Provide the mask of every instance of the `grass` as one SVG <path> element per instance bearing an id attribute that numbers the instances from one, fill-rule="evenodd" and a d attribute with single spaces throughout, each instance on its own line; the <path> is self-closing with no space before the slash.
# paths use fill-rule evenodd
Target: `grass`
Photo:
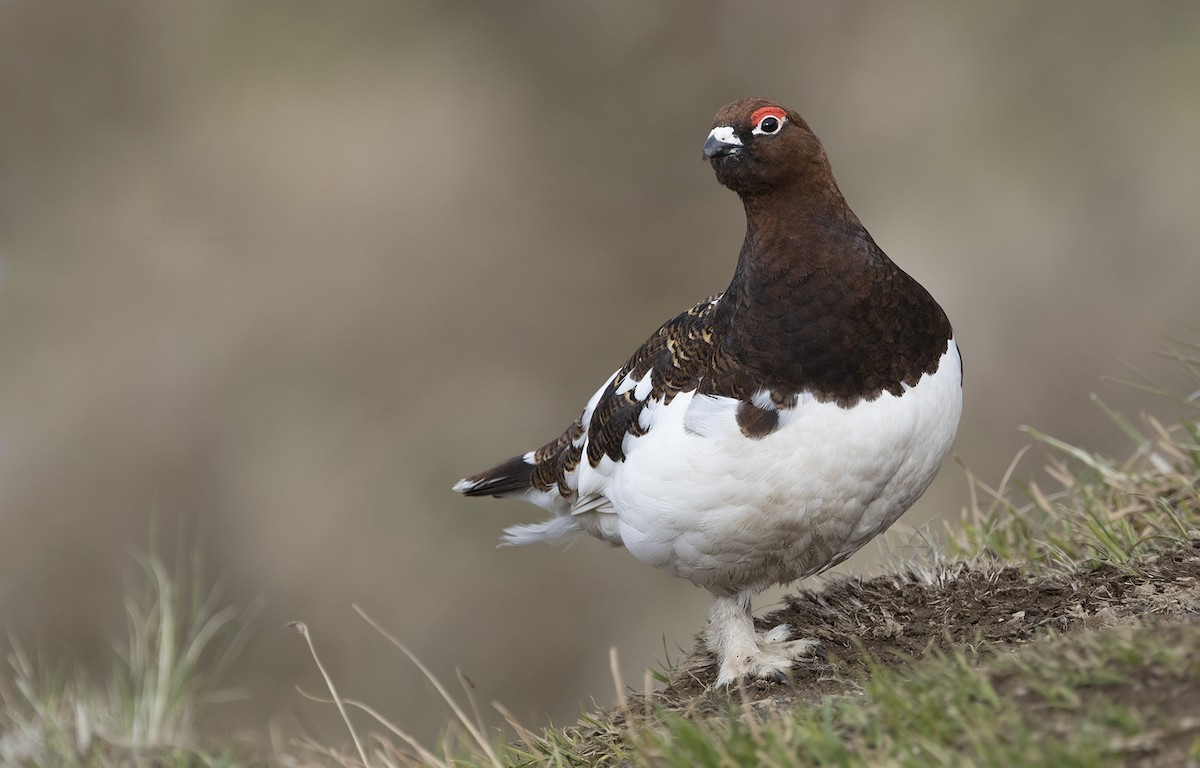
<path id="1" fill-rule="evenodd" d="M 1153 722 L 1164 736 L 1197 737 L 1197 722 L 1174 702 L 1150 700 L 1131 708 L 1127 692 L 1145 680 L 1189 682 L 1193 687 L 1200 676 L 1200 628 L 1192 627 L 1164 633 L 1154 626 L 1051 638 L 1015 654 L 992 656 L 983 662 L 967 648 L 950 655 L 939 652 L 909 668 L 879 668 L 863 681 L 863 696 L 828 698 L 819 706 L 748 716 L 734 710 L 720 718 L 691 719 L 669 712 L 630 737 L 637 747 L 637 764 L 655 766 L 697 766 L 729 768 L 746 765 L 927 766 L 1108 766 L 1141 748 L 1138 738 Z M 1200 740 L 1189 747 L 1193 757 L 1200 752 Z"/>
<path id="2" fill-rule="evenodd" d="M 161 766 L 229 766 L 245 764 L 227 747 L 210 752 L 197 746 L 194 722 L 199 709 L 222 695 L 216 686 L 241 648 L 250 612 L 217 607 L 219 592 L 203 593 L 203 575 L 196 557 L 189 577 L 173 576 L 156 556 L 140 558 L 140 583 L 130 586 L 125 604 L 126 638 L 115 645 L 110 675 L 101 684 L 67 672 L 27 653 L 17 638 L 10 639 L 11 685 L 0 680 L 0 764 L 7 766 L 85 766 L 92 768 L 146 764 Z"/>
<path id="3" fill-rule="evenodd" d="M 693 676 L 696 657 L 650 675 L 669 688 L 665 692 L 629 695 L 613 665 L 619 704 L 612 710 L 586 713 L 570 727 L 532 730 L 495 704 L 503 726 L 489 726 L 463 675 L 458 678 L 463 694 L 454 694 L 394 636 L 359 609 L 360 616 L 423 672 L 454 714 L 439 745 L 424 745 L 368 704 L 343 695 L 325 672 L 318 653 L 319 637 L 297 623 L 329 690 L 309 697 L 337 708 L 348 727 L 346 746 L 301 742 L 269 758 L 198 744 L 193 724 L 243 640 L 244 614 L 216 608 L 215 593 L 202 593 L 199 573 L 176 579 L 153 557 L 142 561 L 142 585 L 126 604 L 127 638 L 117 646 L 111 674 L 101 685 L 47 666 L 12 642 L 12 685 L 0 685 L 0 764 L 18 766 L 241 766 L 252 762 L 300 765 L 460 768 L 612 766 L 1027 766 L 1200 765 L 1200 623 L 1193 618 L 1200 608 L 1200 360 L 1195 346 L 1182 346 L 1172 355 L 1195 378 L 1197 393 L 1175 399 L 1187 415 L 1170 427 L 1147 415 L 1134 423 L 1095 400 L 1132 444 L 1129 457 L 1116 461 L 1029 429 L 1049 458 L 1042 482 L 1014 480 L 1016 463 L 994 489 L 970 477 L 973 501 L 960 528 L 921 565 L 880 578 L 897 591 L 920 585 L 919 607 L 940 606 L 937 621 L 948 621 L 980 598 L 1004 622 L 1029 622 L 1003 634 L 965 620 L 924 645 L 874 638 L 876 655 L 865 649 L 869 632 L 900 613 L 867 600 L 863 582 L 825 590 L 830 615 L 859 614 L 832 627 L 833 634 L 863 643 L 848 660 L 832 658 L 805 674 L 826 685 L 791 697 L 744 689 L 725 696 L 670 693 Z M 1136 386 L 1165 397 L 1163 390 L 1143 381 Z"/>
<path id="4" fill-rule="evenodd" d="M 512 722 L 520 742 L 494 745 L 472 727 L 474 741 L 443 744 L 453 755 L 405 751 L 382 739 L 362 761 L 325 751 L 325 756 L 339 766 L 554 766 L 631 765 L 667 768 L 737 768 L 750 765 L 785 766 L 1111 766 L 1148 754 L 1166 764 L 1200 758 L 1200 675 L 1200 626 L 1151 624 L 1064 635 L 1052 634 L 1016 653 L 990 654 L 965 646 L 950 653 L 935 651 L 918 663 L 897 667 L 874 666 L 861 680 L 860 693 L 829 697 L 816 706 L 762 710 L 744 700 L 719 713 L 702 716 L 653 706 L 648 712 L 629 710 L 584 718 L 576 727 L 535 734 Z"/>
<path id="5" fill-rule="evenodd" d="M 1093 400 L 1134 445 L 1131 454 L 1121 462 L 1099 455 L 1029 428 L 1025 430 L 1051 453 L 1046 473 L 1057 487 L 1048 492 L 1035 482 L 1013 484 L 1013 467 L 996 490 L 971 477 L 972 505 L 960 528 L 951 532 L 949 554 L 970 561 L 984 559 L 1021 564 L 1030 569 L 1076 569 L 1082 564 L 1106 563 L 1136 573 L 1138 561 L 1157 551 L 1190 543 L 1200 525 L 1200 359 L 1195 345 L 1182 345 L 1168 354 L 1189 374 L 1198 390 L 1181 397 L 1147 382 L 1129 384 L 1182 406 L 1187 415 L 1177 424 L 1168 428 L 1152 416 L 1142 415 L 1140 428 L 1093 396 Z"/>

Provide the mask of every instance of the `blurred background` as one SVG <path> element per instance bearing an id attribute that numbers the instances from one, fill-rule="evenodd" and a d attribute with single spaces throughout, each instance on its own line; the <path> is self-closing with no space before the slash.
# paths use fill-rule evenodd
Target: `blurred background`
<path id="1" fill-rule="evenodd" d="M 415 670 L 351 611 L 359 602 L 448 681 L 462 668 L 482 701 L 500 700 L 529 725 L 572 721 L 582 707 L 613 702 L 607 649 L 617 647 L 627 682 L 691 644 L 707 613 L 707 595 L 591 540 L 564 549 L 495 549 L 503 526 L 541 518 L 539 510 L 514 502 L 465 500 L 448 492 L 454 480 L 555 437 L 595 389 L 658 324 L 728 282 L 742 237 L 742 210 L 699 157 L 714 112 L 731 99 L 763 94 L 798 108 L 824 142 L 846 198 L 885 250 L 937 297 L 952 318 L 966 363 L 966 408 L 956 452 L 970 471 L 995 484 L 1027 438 L 1021 424 L 1118 456 L 1129 446 L 1087 396 L 1092 392 L 1130 413 L 1171 408 L 1101 379 L 1133 366 L 1172 384 L 1171 368 L 1153 353 L 1200 316 L 1194 302 L 1200 278 L 1200 5 L 1188 2 L 955 4 L 658 2 L 101 3 L 0 0 L 0 626 L 64 664 L 100 665 L 123 623 L 123 579 L 157 527 L 167 553 L 199 546 L 228 603 L 266 602 L 230 680 L 246 697 L 211 712 L 212 727 L 342 736 L 330 709 L 305 702 L 293 687 L 323 688 L 307 650 L 285 621 L 305 620 L 343 694 L 363 699 L 418 735 L 433 735 L 446 713 Z M 949 461 L 933 489 L 901 523 L 935 530 L 957 519 L 968 498 L 964 472 Z M 882 553 L 874 544 L 846 567 L 864 573 Z M 1035 475 L 1036 454 L 1017 472 Z"/>

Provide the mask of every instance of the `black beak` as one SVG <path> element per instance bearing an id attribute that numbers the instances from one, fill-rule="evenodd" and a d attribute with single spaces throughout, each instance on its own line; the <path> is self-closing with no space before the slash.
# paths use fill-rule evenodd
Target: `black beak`
<path id="1" fill-rule="evenodd" d="M 723 141 L 714 136 L 710 135 L 703 146 L 703 156 L 705 160 L 710 160 L 716 157 L 721 157 L 734 154 L 741 148 L 740 145 Z"/>

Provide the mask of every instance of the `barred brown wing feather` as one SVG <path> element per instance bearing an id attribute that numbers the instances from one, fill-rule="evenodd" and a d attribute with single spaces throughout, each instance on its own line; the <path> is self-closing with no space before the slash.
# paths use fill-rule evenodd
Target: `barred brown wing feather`
<path id="1" fill-rule="evenodd" d="M 532 453 L 514 457 L 460 482 L 455 488 L 468 496 L 496 496 L 518 494 L 528 491 L 555 492 L 564 499 L 574 500 L 575 492 L 568 480 L 582 461 L 585 443 L 589 463 L 594 467 L 606 456 L 615 461 L 624 461 L 622 446 L 626 435 L 639 436 L 645 433 L 638 418 L 651 401 L 668 402 L 679 392 L 695 389 L 709 370 L 713 355 L 713 310 L 720 298 L 718 294 L 703 301 L 661 326 L 607 384 L 585 424 L 586 413 L 574 422 L 557 438 Z M 628 386 L 626 379 L 641 380 L 650 375 L 648 393 Z"/>
<path id="2" fill-rule="evenodd" d="M 597 403 L 588 423 L 587 457 L 590 465 L 597 466 L 604 457 L 617 462 L 625 460 L 623 445 L 626 436 L 641 436 L 645 431 L 639 420 L 642 412 L 650 402 L 668 403 L 677 393 L 696 389 L 709 370 L 713 356 L 713 314 L 721 293 L 704 300 L 661 326 L 634 354 L 611 380 Z M 638 397 L 643 387 L 631 388 L 627 381 L 642 381 L 648 374 L 650 378 L 649 391 Z"/>

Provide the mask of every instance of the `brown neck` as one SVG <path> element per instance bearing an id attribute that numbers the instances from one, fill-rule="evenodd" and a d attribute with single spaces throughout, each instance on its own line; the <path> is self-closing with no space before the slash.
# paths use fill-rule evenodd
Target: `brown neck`
<path id="1" fill-rule="evenodd" d="M 746 235 L 729 292 L 744 310 L 751 304 L 777 304 L 791 300 L 790 294 L 802 292 L 814 273 L 824 273 L 823 281 L 847 279 L 851 271 L 888 262 L 830 178 L 827 183 L 802 185 L 765 194 L 742 197 L 747 219 Z M 837 301 L 836 290 L 804 296 L 806 302 Z"/>
<path id="2" fill-rule="evenodd" d="M 814 173 L 805 176 L 793 184 L 756 194 L 745 194 L 741 196 L 748 224 L 752 228 L 768 223 L 786 226 L 803 223 L 807 219 L 838 221 L 848 217 L 858 224 L 858 220 L 850 210 L 842 194 L 830 175 L 814 167 Z"/>
<path id="3" fill-rule="evenodd" d="M 905 351 L 887 346 L 896 340 L 874 330 L 879 326 L 892 329 L 909 323 L 901 307 L 919 307 L 932 315 L 942 314 L 926 293 L 888 259 L 846 204 L 836 186 L 829 185 L 806 194 L 766 195 L 744 198 L 748 227 L 735 274 L 717 309 L 721 356 L 748 381 L 790 393 L 808 389 L 818 395 L 847 403 L 890 382 L 895 386 L 910 373 L 897 368 L 905 358 Z M 946 334 L 936 341 L 917 340 L 926 346 L 919 369 L 945 349 Z M 740 393 L 744 385 L 732 381 L 729 390 Z M 907 298 L 897 302 L 897 291 Z"/>

